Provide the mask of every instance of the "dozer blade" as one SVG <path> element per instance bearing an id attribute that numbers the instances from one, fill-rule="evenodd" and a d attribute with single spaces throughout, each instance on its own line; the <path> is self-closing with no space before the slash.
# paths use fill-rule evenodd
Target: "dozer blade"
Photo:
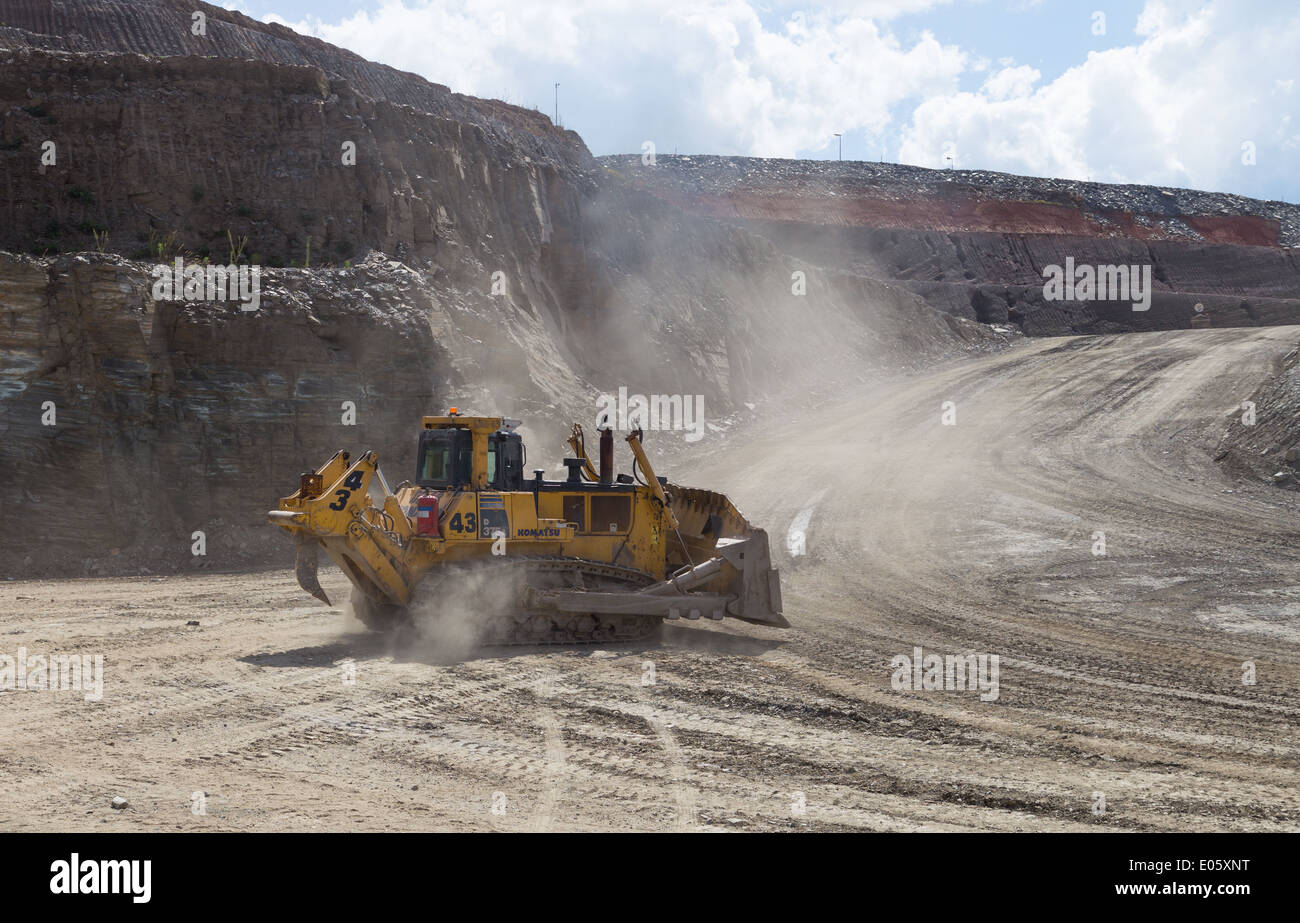
<path id="1" fill-rule="evenodd" d="M 763 529 L 752 529 L 748 538 L 724 538 L 718 540 L 715 557 L 691 568 L 685 568 L 664 581 L 645 588 L 634 595 L 638 599 L 655 598 L 657 608 L 644 608 L 644 612 L 661 612 L 663 606 L 671 606 L 672 610 L 692 612 L 691 618 L 697 618 L 701 612 L 713 618 L 722 618 L 725 604 L 725 614 L 749 622 L 785 628 L 790 625 L 783 615 L 778 571 L 771 566 L 767 534 Z M 670 612 L 669 618 L 679 617 Z"/>
<path id="2" fill-rule="evenodd" d="M 728 608 L 731 615 L 746 621 L 783 628 L 791 627 L 781 612 L 783 605 L 780 588 L 779 573 L 771 564 L 768 538 L 765 530 L 755 528 L 747 539 L 720 539 L 716 551 L 738 572 L 739 578 L 727 588 L 739 598 Z"/>
<path id="3" fill-rule="evenodd" d="M 671 508 L 680 524 L 676 553 L 669 556 L 669 564 L 676 576 L 663 585 L 643 591 L 657 595 L 693 589 L 736 597 L 727 607 L 727 614 L 745 621 L 785 628 L 790 625 L 783 615 L 779 573 L 771 564 L 769 541 L 765 531 L 750 524 L 725 495 L 712 491 L 670 484 Z"/>
<path id="4" fill-rule="evenodd" d="M 299 585 L 311 595 L 328 605 L 333 605 L 319 583 L 317 574 L 318 566 L 318 554 L 322 543 L 317 539 L 299 533 L 296 538 L 297 548 L 295 572 Z"/>

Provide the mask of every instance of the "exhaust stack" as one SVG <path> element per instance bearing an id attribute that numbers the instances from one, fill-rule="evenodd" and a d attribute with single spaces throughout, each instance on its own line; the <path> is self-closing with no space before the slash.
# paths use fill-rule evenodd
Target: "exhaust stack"
<path id="1" fill-rule="evenodd" d="M 614 449 L 612 428 L 607 427 L 600 431 L 599 460 L 599 483 L 603 485 L 612 484 L 614 474 L 613 470 L 614 466 L 613 455 Z"/>

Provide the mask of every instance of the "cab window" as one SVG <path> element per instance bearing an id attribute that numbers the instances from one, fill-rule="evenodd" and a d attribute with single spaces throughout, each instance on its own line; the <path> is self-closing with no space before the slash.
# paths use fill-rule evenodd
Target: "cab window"
<path id="1" fill-rule="evenodd" d="M 468 484 L 471 479 L 472 445 L 470 433 L 466 430 L 455 429 L 423 430 L 420 438 L 417 455 L 417 471 L 416 482 L 423 487 L 443 488 Z"/>

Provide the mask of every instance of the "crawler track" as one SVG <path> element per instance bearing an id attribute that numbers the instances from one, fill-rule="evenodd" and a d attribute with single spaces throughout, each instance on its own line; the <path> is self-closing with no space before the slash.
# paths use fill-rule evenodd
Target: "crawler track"
<path id="1" fill-rule="evenodd" d="M 416 590 L 417 599 L 407 614 L 413 617 L 415 630 L 419 632 L 422 620 L 439 618 L 444 599 L 450 597 L 456 610 L 453 618 L 470 618 L 477 622 L 476 642 L 486 645 L 568 645 L 642 640 L 656 633 L 663 619 L 657 616 L 590 613 L 564 613 L 529 607 L 529 590 L 614 591 L 633 592 L 654 582 L 653 577 L 640 571 L 606 563 L 576 559 L 534 557 L 484 561 L 480 563 L 450 566 L 426 578 Z"/>

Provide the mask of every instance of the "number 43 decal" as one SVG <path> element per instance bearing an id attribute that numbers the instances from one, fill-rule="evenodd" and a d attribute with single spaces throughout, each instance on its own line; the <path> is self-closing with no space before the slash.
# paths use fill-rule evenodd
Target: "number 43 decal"
<path id="1" fill-rule="evenodd" d="M 459 533 L 465 533 L 476 534 L 477 530 L 477 519 L 474 513 L 465 513 L 462 520 L 462 515 L 458 513 L 451 518 L 448 524 L 449 530 Z"/>
<path id="2" fill-rule="evenodd" d="M 335 492 L 336 499 L 334 503 L 329 504 L 329 508 L 338 511 L 346 509 L 348 501 L 353 491 L 359 489 L 362 483 L 362 472 L 354 471 L 344 480 L 343 484 L 348 489 L 340 489 Z"/>

